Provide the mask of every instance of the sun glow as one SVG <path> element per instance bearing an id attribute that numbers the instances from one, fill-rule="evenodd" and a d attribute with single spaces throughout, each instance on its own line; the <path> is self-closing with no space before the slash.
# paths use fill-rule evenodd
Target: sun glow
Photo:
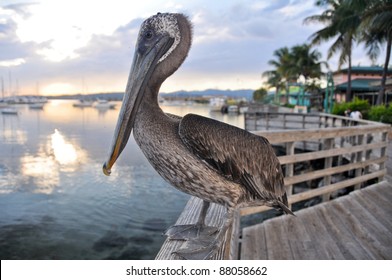
<path id="1" fill-rule="evenodd" d="M 70 93 L 76 92 L 76 88 L 71 84 L 67 83 L 52 83 L 42 88 L 41 93 L 51 95 L 56 95 Z"/>

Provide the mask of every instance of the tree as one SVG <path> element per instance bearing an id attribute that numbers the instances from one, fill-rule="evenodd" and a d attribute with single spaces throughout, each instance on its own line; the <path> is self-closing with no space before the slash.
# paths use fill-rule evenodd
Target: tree
<path id="1" fill-rule="evenodd" d="M 260 88 L 253 92 L 253 100 L 257 102 L 262 102 L 267 95 L 268 93 L 266 89 L 264 88 Z"/>
<path id="2" fill-rule="evenodd" d="M 279 71 L 273 70 L 271 71 L 265 71 L 262 75 L 262 76 L 267 78 L 267 82 L 266 83 L 270 88 L 274 86 L 275 90 L 274 102 L 278 103 L 279 101 L 279 95 L 280 89 L 285 87 L 285 83 L 282 80 L 282 78 L 278 72 Z"/>
<path id="3" fill-rule="evenodd" d="M 291 48 L 284 47 L 279 49 L 274 52 L 274 56 L 278 59 L 268 61 L 268 63 L 276 68 L 274 70 L 266 71 L 262 75 L 267 78 L 267 84 L 271 87 L 276 87 L 276 96 L 281 88 L 285 87 L 288 101 L 289 88 L 289 84 L 297 81 L 300 76 L 303 75 L 305 79 L 305 86 L 313 90 L 316 84 L 314 79 L 320 78 L 323 74 L 322 69 L 323 64 L 328 68 L 328 64 L 322 60 L 320 63 L 321 53 L 316 50 L 312 50 L 310 45 L 306 44 L 296 45 Z"/>
<path id="4" fill-rule="evenodd" d="M 281 83 L 284 84 L 287 98 L 285 99 L 288 100 L 289 92 L 289 83 L 293 81 L 295 75 L 294 71 L 292 55 L 291 54 L 289 48 L 285 47 L 275 50 L 273 54 L 276 58 L 275 60 L 273 59 L 268 61 L 268 64 L 275 67 L 276 74 L 275 75 L 280 77 L 281 79 Z"/>
<path id="5" fill-rule="evenodd" d="M 392 41 L 392 0 L 347 0 L 349 6 L 359 12 L 361 16 L 361 23 L 359 27 L 361 34 L 361 41 L 365 42 L 365 47 L 367 48 L 369 57 L 374 61 L 376 60 L 380 53 L 382 45 L 386 45 L 386 53 L 380 89 L 377 100 L 377 105 L 384 103 L 385 87 L 391 53 Z"/>
<path id="6" fill-rule="evenodd" d="M 291 54 L 293 62 L 293 70 L 296 74 L 297 78 L 301 75 L 303 75 L 306 81 L 310 79 L 320 78 L 324 74 L 322 70 L 322 64 L 328 69 L 328 64 L 323 61 L 319 61 L 322 55 L 319 51 L 315 50 L 311 50 L 311 46 L 307 44 L 303 44 L 301 45 L 297 45 L 291 48 Z"/>
<path id="7" fill-rule="evenodd" d="M 339 61 L 339 69 L 344 63 L 348 62 L 348 85 L 346 95 L 346 101 L 352 101 L 351 82 L 351 75 L 352 61 L 351 63 L 352 49 L 353 45 L 357 39 L 358 27 L 360 23 L 360 18 L 356 10 L 352 10 L 345 0 L 316 0 L 316 5 L 320 7 L 324 7 L 327 9 L 321 14 L 312 16 L 305 18 L 304 22 L 307 23 L 315 22 L 324 24 L 325 27 L 311 35 L 311 45 L 317 45 L 328 40 L 336 39 L 328 50 L 328 59 L 338 52 L 340 52 Z"/>

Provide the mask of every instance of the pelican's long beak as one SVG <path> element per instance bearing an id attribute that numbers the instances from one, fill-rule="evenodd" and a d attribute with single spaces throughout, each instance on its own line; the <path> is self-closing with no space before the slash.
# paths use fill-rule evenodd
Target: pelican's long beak
<path id="1" fill-rule="evenodd" d="M 157 65 L 159 60 L 169 49 L 173 43 L 173 39 L 167 36 L 161 35 L 154 43 L 145 44 L 141 47 L 137 43 L 135 54 L 122 104 L 113 139 L 108 160 L 103 164 L 103 173 L 106 175 L 110 175 L 112 167 L 125 147 L 129 138 L 134 125 L 135 118 L 144 93 L 147 85 Z"/>

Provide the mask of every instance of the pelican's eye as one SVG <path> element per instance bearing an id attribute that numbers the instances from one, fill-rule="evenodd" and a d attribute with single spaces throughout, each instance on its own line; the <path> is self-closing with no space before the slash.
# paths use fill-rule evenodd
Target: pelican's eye
<path id="1" fill-rule="evenodd" d="M 153 32 L 151 30 L 147 30 L 146 32 L 145 30 L 144 37 L 147 39 L 151 39 L 153 36 Z"/>

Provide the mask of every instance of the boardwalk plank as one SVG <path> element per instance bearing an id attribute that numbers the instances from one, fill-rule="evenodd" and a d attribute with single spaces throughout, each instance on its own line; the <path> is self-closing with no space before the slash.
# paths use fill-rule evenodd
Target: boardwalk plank
<path id="1" fill-rule="evenodd" d="M 388 232 L 386 227 L 381 224 L 378 220 L 373 218 L 370 214 L 363 206 L 352 199 L 346 199 L 345 201 L 341 200 L 337 203 L 337 207 L 340 211 L 345 212 L 346 216 L 347 225 L 351 227 L 352 232 L 354 232 L 354 236 L 365 249 L 372 253 L 375 259 L 386 259 L 392 255 L 392 250 L 391 246 L 392 242 L 391 234 Z"/>
<path id="2" fill-rule="evenodd" d="M 341 254 L 343 255 L 345 259 L 368 259 L 370 256 L 360 245 L 356 240 L 352 238 L 353 233 L 346 228 L 345 221 L 339 218 L 340 213 L 333 211 L 333 205 L 336 201 L 332 201 L 328 207 L 320 208 L 319 214 L 324 218 L 326 223 L 325 225 L 327 229 L 332 237 L 335 243 L 340 249 Z"/>
<path id="3" fill-rule="evenodd" d="M 254 226 L 251 231 L 244 231 L 253 235 L 249 241 L 243 240 L 247 247 L 252 247 L 252 244 L 257 244 L 258 249 L 253 249 L 252 259 L 283 259 L 287 258 L 298 259 L 392 259 L 392 204 L 389 198 L 392 194 L 392 185 L 386 181 L 354 192 L 349 195 L 309 208 L 296 212 L 297 217 L 283 216 L 266 221 L 260 226 Z M 261 258 L 260 250 L 264 245 L 267 251 Z M 262 243 L 255 241 L 258 236 L 265 236 Z M 248 233 L 243 237 L 248 239 Z"/>
<path id="4" fill-rule="evenodd" d="M 306 227 L 306 231 L 308 232 L 313 249 L 314 247 L 315 256 L 311 258 L 314 259 L 326 259 L 327 255 L 323 247 L 323 239 L 322 241 L 323 236 L 320 236 L 320 229 L 319 222 L 315 219 L 316 217 L 313 212 L 308 211 L 304 211 L 301 213 L 299 213 L 298 218 L 302 220 L 302 221 Z M 320 209 L 320 206 L 316 207 Z"/>
<path id="5" fill-rule="evenodd" d="M 301 220 L 299 210 L 297 217 L 292 217 L 290 216 L 286 218 L 287 220 L 282 223 L 286 228 L 287 236 L 288 237 L 293 258 L 294 259 L 315 259 L 317 254 L 314 246 L 312 242 L 311 238 L 306 229 L 306 224 Z"/>
<path id="6" fill-rule="evenodd" d="M 342 231 L 339 227 L 339 224 L 334 221 L 331 217 L 331 214 L 326 207 L 321 207 L 318 212 L 318 216 L 321 217 L 324 222 L 324 225 L 327 231 L 334 241 L 334 242 L 340 249 L 341 254 L 342 254 L 344 259 L 353 259 L 356 252 L 352 252 L 352 250 L 350 250 L 350 240 L 347 240 L 343 234 L 342 235 Z M 336 236 L 340 236 L 337 239 Z"/>
<path id="7" fill-rule="evenodd" d="M 380 203 L 389 204 L 392 200 L 392 187 L 389 183 L 389 186 L 384 180 L 384 182 L 377 184 L 377 190 L 374 190 L 376 189 L 372 187 L 368 187 L 363 189 L 364 193 L 375 198 L 375 200 L 379 201 Z"/>
<path id="8" fill-rule="evenodd" d="M 364 207 L 366 207 L 369 212 L 374 218 L 379 220 L 387 229 L 388 232 L 392 233 L 392 218 L 390 214 L 389 209 L 383 205 L 384 204 L 379 202 L 381 201 L 375 201 L 371 196 L 367 195 L 365 195 L 361 192 L 355 192 L 354 197 L 355 195 L 355 200 L 359 203 Z"/>
<path id="9" fill-rule="evenodd" d="M 261 224 L 249 227 L 244 229 L 241 250 L 241 258 L 245 260 L 249 260 L 262 259 L 262 260 L 267 259 L 267 250 L 265 236 L 265 229 L 264 224 Z"/>
<path id="10" fill-rule="evenodd" d="M 335 240 L 335 236 L 331 236 L 331 232 L 327 229 L 325 217 L 322 214 L 322 208 L 326 208 L 326 204 L 324 203 L 314 209 L 315 211 L 313 217 L 313 221 L 312 226 L 314 234 L 317 240 L 319 246 L 319 250 L 325 253 L 324 257 L 319 259 L 344 259 L 344 256 L 340 249 Z"/>
<path id="11" fill-rule="evenodd" d="M 272 219 L 265 222 L 265 234 L 267 242 L 267 246 L 268 258 L 273 259 L 283 260 L 292 259 L 292 254 L 289 242 L 287 238 L 287 233 L 282 224 L 287 220 L 282 216 L 275 219 Z M 273 247 L 270 247 L 272 243 Z"/>

